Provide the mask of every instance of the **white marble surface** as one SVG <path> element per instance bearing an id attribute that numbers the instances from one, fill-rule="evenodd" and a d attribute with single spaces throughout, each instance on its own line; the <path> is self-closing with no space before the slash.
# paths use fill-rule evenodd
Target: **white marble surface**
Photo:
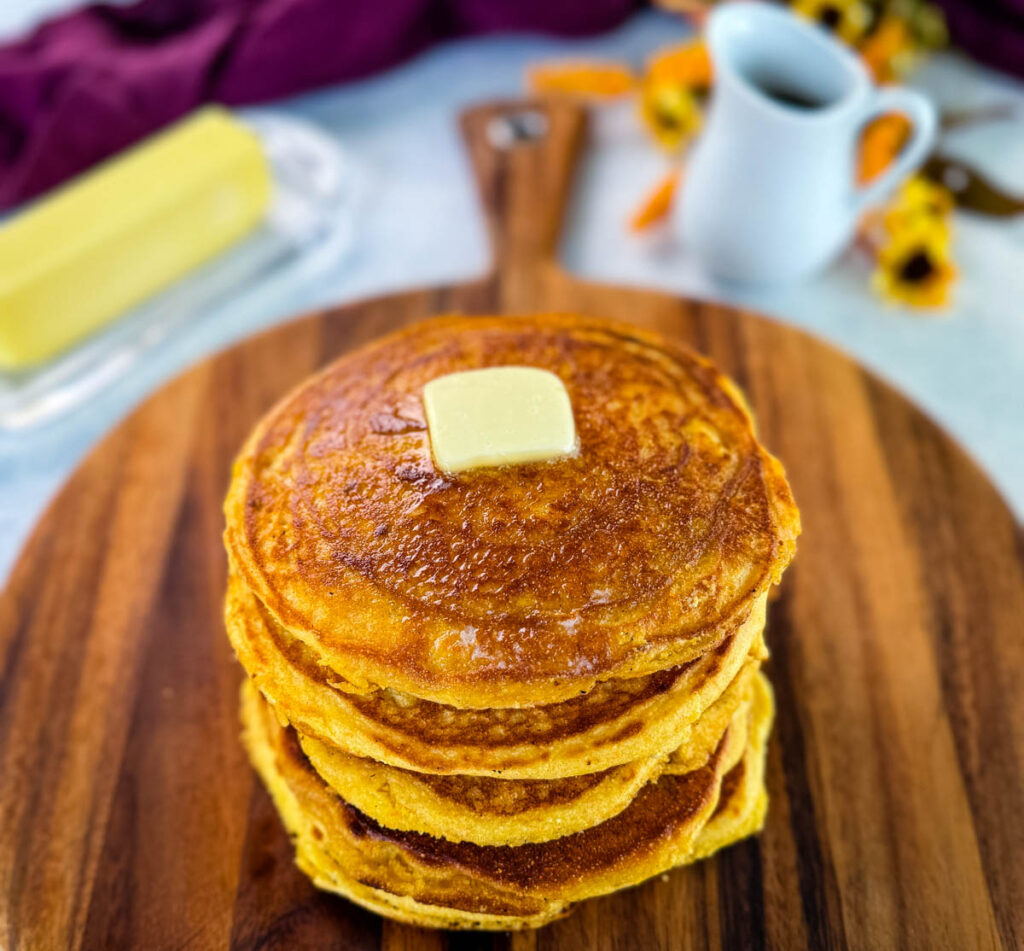
<path id="1" fill-rule="evenodd" d="M 687 32 L 684 24 L 661 14 L 645 13 L 614 33 L 574 43 L 534 37 L 487 38 L 450 43 L 382 76 L 278 104 L 286 112 L 309 119 L 339 139 L 365 169 L 369 182 L 354 253 L 315 272 L 294 270 L 248 291 L 172 342 L 79 413 L 40 432 L 0 440 L 0 578 L 5 577 L 33 523 L 84 452 L 149 392 L 203 355 L 307 308 L 423 284 L 470 278 L 486 269 L 488 253 L 483 226 L 453 116 L 462 105 L 521 90 L 524 64 L 539 58 L 567 54 L 608 55 L 641 62 L 646 52 Z M 740 302 L 832 340 L 902 390 L 953 433 L 990 474 L 1019 514 L 1024 512 L 1024 221 L 996 222 L 960 215 L 957 221 L 957 254 L 965 275 L 954 307 L 942 317 L 925 316 L 882 305 L 868 290 L 866 263 L 851 256 L 811 284 L 769 293 L 720 288 L 706 281 L 666 236 L 639 239 L 628 234 L 623 221 L 665 162 L 650 146 L 628 109 L 614 109 L 600 117 L 581 175 L 561 253 L 569 269 L 596 280 L 654 286 L 675 292 Z M 946 108 L 1014 99 L 1024 109 L 1024 87 L 954 57 L 945 55 L 930 62 L 914 79 Z M 1024 122 L 1017 120 L 959 133 L 948 146 L 981 162 L 990 175 L 1024 192 Z M 67 4 L 67 0 L 9 0 L 0 6 L 0 36 L 27 25 L 43 10 Z"/>

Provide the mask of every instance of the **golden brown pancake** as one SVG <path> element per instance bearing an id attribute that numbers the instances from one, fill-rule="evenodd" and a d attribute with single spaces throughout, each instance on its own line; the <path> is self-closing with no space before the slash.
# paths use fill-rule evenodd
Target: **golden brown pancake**
<path id="1" fill-rule="evenodd" d="M 665 756 L 686 741 L 685 730 L 719 697 L 751 655 L 761 656 L 760 636 L 764 626 L 764 597 L 754 602 L 749 616 L 724 642 L 690 663 L 642 677 L 609 680 L 572 699 L 538 708 L 459 709 L 381 690 L 362 695 L 332 688 L 329 675 L 301 641 L 286 638 L 236 576 L 230 581 L 224 616 L 229 636 L 243 666 L 283 717 L 305 735 L 350 754 L 418 772 L 502 777 L 506 779 L 552 779 L 597 772 L 639 759 Z"/>
<path id="2" fill-rule="evenodd" d="M 341 892 L 387 915 L 421 922 L 452 927 L 508 927 L 533 925 L 565 911 L 564 902 L 622 888 L 703 854 L 759 827 L 763 813 L 763 758 L 772 713 L 770 688 L 759 676 L 748 736 L 738 741 L 728 732 L 707 766 L 683 776 L 668 776 L 648 785 L 629 808 L 615 818 L 589 830 L 548 843 L 514 847 L 483 847 L 390 830 L 373 822 L 331 792 L 307 762 L 291 730 L 281 726 L 250 684 L 242 691 L 246 745 L 291 833 L 296 837 L 300 863 L 317 883 Z M 427 921 L 425 905 L 437 909 Z"/>
<path id="3" fill-rule="evenodd" d="M 471 913 L 417 902 L 407 896 L 398 896 L 382 889 L 365 886 L 348 876 L 342 867 L 312 837 L 303 837 L 296 828 L 289 828 L 296 837 L 297 863 L 318 887 L 343 895 L 371 910 L 413 925 L 453 929 L 518 930 L 538 927 L 566 914 L 572 906 L 555 902 L 549 903 L 542 912 L 519 918 L 492 916 Z M 767 798 L 763 785 L 762 764 L 755 747 L 748 747 L 744 757 L 724 778 L 718 804 L 713 814 L 699 834 L 686 863 L 698 860 L 758 831 L 763 824 Z M 282 817 L 287 817 L 290 811 L 281 808 Z"/>
<path id="4" fill-rule="evenodd" d="M 418 901 L 406 895 L 396 895 L 384 889 L 366 885 L 349 876 L 345 869 L 312 839 L 300 839 L 297 844 L 296 863 L 318 888 L 337 893 L 378 914 L 396 919 L 410 925 L 443 929 L 510 931 L 536 928 L 566 915 L 572 906 L 557 902 L 539 903 L 521 899 L 520 903 L 530 908 L 539 907 L 539 911 L 526 911 L 522 916 L 500 915 L 449 908 L 440 904 Z"/>
<path id="5" fill-rule="evenodd" d="M 375 685 L 453 707 L 512 707 L 564 701 L 610 678 L 646 676 L 696 659 L 729 637 L 782 573 L 793 552 L 800 521 L 780 464 L 761 448 L 736 390 L 707 360 L 666 339 L 625 325 L 566 315 L 438 319 L 421 323 L 350 353 L 286 397 L 258 426 L 238 459 L 226 505 L 226 543 L 234 566 L 276 620 L 357 691 Z M 447 475 L 434 468 L 421 401 L 422 386 L 436 377 L 461 370 L 512 364 L 542 367 L 562 378 L 572 402 L 580 448 L 576 457 L 512 467 L 494 467 Z"/>
<path id="6" fill-rule="evenodd" d="M 671 756 L 651 757 L 587 775 L 553 780 L 510 780 L 487 777 L 440 776 L 411 772 L 338 751 L 316 740 L 299 735 L 300 744 L 314 769 L 339 796 L 379 824 L 395 829 L 419 832 L 453 841 L 468 841 L 483 845 L 516 845 L 559 838 L 601 823 L 625 809 L 642 787 L 663 773 L 686 773 L 702 767 L 714 752 L 727 728 L 742 732 L 747 721 L 756 665 L 750 662 L 709 710 L 687 730 L 682 744 Z"/>
<path id="7" fill-rule="evenodd" d="M 459 871 L 405 863 L 400 857 L 363 854 L 359 839 L 350 834 L 350 822 L 356 813 L 327 788 L 305 759 L 292 730 L 283 728 L 251 682 L 243 683 L 241 713 L 244 743 L 253 764 L 270 794 L 286 828 L 296 844 L 296 863 L 317 885 L 339 893 L 376 912 L 416 924 L 435 927 L 476 927 L 501 930 L 538 926 L 565 912 L 567 905 L 528 898 L 474 881 Z"/>

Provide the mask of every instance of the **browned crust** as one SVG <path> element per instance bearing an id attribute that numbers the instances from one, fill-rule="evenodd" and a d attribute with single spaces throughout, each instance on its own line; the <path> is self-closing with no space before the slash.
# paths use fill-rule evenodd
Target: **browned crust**
<path id="1" fill-rule="evenodd" d="M 652 675 L 604 682 L 585 694 L 558 703 L 523 709 L 462 709 L 408 697 L 399 700 L 390 690 L 358 695 L 330 687 L 328 672 L 318 665 L 303 642 L 290 638 L 283 653 L 255 599 L 236 578 L 232 578 L 225 607 L 226 628 L 240 661 L 278 711 L 301 732 L 351 754 L 426 773 L 504 776 L 519 779 L 550 779 L 595 772 L 642 757 L 667 754 L 680 743 L 679 734 L 719 697 L 746 661 L 763 625 L 763 602 L 759 602 L 745 624 L 724 643 L 695 662 Z"/>
<path id="2" fill-rule="evenodd" d="M 792 556 L 799 520 L 780 466 L 760 447 L 734 389 L 708 361 L 665 339 L 621 325 L 559 314 L 519 318 L 443 318 L 419 324 L 345 357 L 285 399 L 260 425 L 240 457 L 227 503 L 226 541 L 236 567 L 279 621 L 353 684 L 384 683 L 413 695 L 461 706 L 504 706 L 562 700 L 608 677 L 634 675 L 685 662 L 718 643 L 781 572 Z M 428 379 L 461 369 L 510 363 L 544 366 L 564 379 L 573 403 L 581 449 L 577 459 L 445 476 L 434 468 L 422 422 L 421 387 Z"/>
<path id="3" fill-rule="evenodd" d="M 616 881 L 616 877 L 643 866 L 652 853 L 679 839 L 689 843 L 715 808 L 726 769 L 723 765 L 728 732 L 707 764 L 699 770 L 679 776 L 665 776 L 646 786 L 622 813 L 597 826 L 560 839 L 516 846 L 482 846 L 385 828 L 332 793 L 309 763 L 292 728 L 282 728 L 287 735 L 280 749 L 292 769 L 301 769 L 309 786 L 321 789 L 333 802 L 333 809 L 354 841 L 365 840 L 385 849 L 382 854 L 392 854 L 391 849 L 424 865 L 440 869 L 454 869 L 484 884 L 527 897 L 572 900 L 585 882 Z M 364 875 L 359 880 L 379 888 L 389 887 L 385 879 L 373 880 Z M 492 905 L 487 910 L 497 914 L 508 913 L 507 909 Z"/>

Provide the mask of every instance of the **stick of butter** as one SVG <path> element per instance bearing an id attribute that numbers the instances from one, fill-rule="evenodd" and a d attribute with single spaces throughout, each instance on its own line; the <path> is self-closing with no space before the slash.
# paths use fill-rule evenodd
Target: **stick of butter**
<path id="1" fill-rule="evenodd" d="M 511 465 L 554 459 L 574 454 L 578 447 L 571 403 L 564 384 L 554 373 L 534 367 L 505 366 L 454 373 L 435 379 L 424 386 L 423 397 L 433 457 L 441 471 L 452 473 L 485 466 Z"/>
<path id="2" fill-rule="evenodd" d="M 225 110 L 213 106 L 200 111 L 64 187 L 0 227 L 0 369 L 23 369 L 47 360 L 231 245 L 255 228 L 264 217 L 272 190 L 270 172 L 259 139 Z"/>

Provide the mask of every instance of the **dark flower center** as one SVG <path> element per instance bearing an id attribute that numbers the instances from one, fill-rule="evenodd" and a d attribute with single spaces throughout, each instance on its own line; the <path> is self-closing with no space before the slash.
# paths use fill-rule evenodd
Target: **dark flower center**
<path id="1" fill-rule="evenodd" d="M 899 272 L 901 280 L 913 283 L 922 282 L 935 273 L 936 268 L 934 263 L 925 251 L 917 251 L 904 262 Z"/>
<path id="2" fill-rule="evenodd" d="M 655 109 L 657 121 L 660 125 L 669 130 L 677 130 L 681 128 L 682 124 L 680 118 L 664 106 L 657 106 Z"/>
<path id="3" fill-rule="evenodd" d="M 842 20 L 842 13 L 838 6 L 831 5 L 827 5 L 820 10 L 819 17 L 819 21 L 828 28 L 834 30 L 839 26 Z"/>

